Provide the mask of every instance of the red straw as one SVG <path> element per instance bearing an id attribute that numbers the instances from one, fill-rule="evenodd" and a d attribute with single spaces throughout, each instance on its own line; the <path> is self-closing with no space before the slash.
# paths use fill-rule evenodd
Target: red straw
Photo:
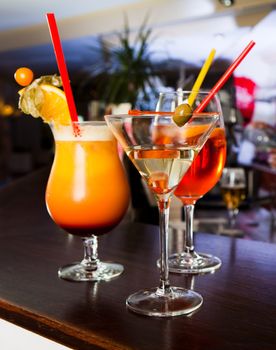
<path id="1" fill-rule="evenodd" d="M 211 90 L 209 94 L 205 97 L 201 103 L 193 112 L 198 113 L 202 111 L 207 105 L 216 93 L 219 91 L 229 78 L 230 76 L 237 67 L 245 57 L 255 44 L 255 42 L 254 41 L 250 41 L 250 42 L 240 55 L 238 57 L 229 67 L 223 75 Z"/>
<path id="2" fill-rule="evenodd" d="M 72 122 L 78 122 L 78 117 L 75 105 L 70 83 L 67 69 L 62 48 L 59 35 L 54 13 L 47 13 L 47 17 L 49 29 L 53 45 L 57 63 L 61 77 L 66 98 Z"/>

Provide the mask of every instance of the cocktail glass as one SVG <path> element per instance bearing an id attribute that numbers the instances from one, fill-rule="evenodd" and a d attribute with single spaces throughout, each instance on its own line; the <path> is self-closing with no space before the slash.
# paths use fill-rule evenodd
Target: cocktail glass
<path id="1" fill-rule="evenodd" d="M 160 269 L 160 282 L 158 288 L 151 288 L 139 291 L 129 296 L 126 302 L 128 308 L 133 311 L 145 315 L 162 317 L 188 314 L 199 308 L 203 300 L 198 293 L 178 287 L 170 287 L 168 263 L 168 227 L 170 200 L 173 192 L 188 169 L 199 150 L 211 133 L 218 118 L 218 113 L 205 113 L 193 115 L 189 122 L 182 127 L 178 127 L 173 121 L 172 114 L 160 115 L 147 113 L 138 115 L 113 115 L 105 116 L 108 125 L 139 172 L 156 198 L 160 215 L 160 246 L 161 250 Z M 170 136 L 167 138 L 159 137 L 162 132 Z"/>
<path id="2" fill-rule="evenodd" d="M 221 260 L 217 257 L 210 254 L 196 252 L 194 247 L 193 230 L 194 209 L 196 202 L 215 186 L 219 179 L 222 173 L 226 158 L 226 144 L 224 123 L 219 98 L 215 95 L 209 103 L 206 109 L 209 112 L 218 112 L 219 118 L 216 125 L 207 141 L 199 151 L 198 155 L 182 179 L 174 192 L 175 196 L 180 199 L 184 207 L 185 218 L 184 247 L 184 251 L 169 256 L 169 271 L 176 273 L 182 273 L 197 274 L 211 272 L 217 269 L 221 266 Z M 157 111 L 164 111 L 174 109 L 180 104 L 186 101 L 191 93 L 191 91 L 179 91 L 175 93 L 161 93 L 157 105 Z M 195 103 L 195 107 L 208 95 L 208 91 L 198 91 Z"/>
<path id="3" fill-rule="evenodd" d="M 245 172 L 243 168 L 233 167 L 228 167 L 223 169 L 222 176 L 220 180 L 220 184 L 222 196 L 223 199 L 227 208 L 230 228 L 234 228 L 236 223 L 236 219 L 239 212 L 239 207 L 241 203 L 246 197 L 246 179 Z"/>
<path id="4" fill-rule="evenodd" d="M 98 259 L 97 248 L 98 244 L 97 237 L 110 231 L 121 221 L 128 207 L 129 199 L 129 188 L 126 176 L 117 152 L 117 141 L 104 122 L 76 122 L 73 126 L 51 125 L 55 141 L 55 155 L 46 190 L 46 202 L 48 211 L 55 223 L 69 233 L 82 237 L 84 246 L 84 259 L 80 262 L 70 264 L 60 268 L 58 273 L 61 278 L 72 281 L 91 281 L 108 280 L 118 276 L 123 272 L 123 266 L 119 264 L 110 262 L 103 262 Z"/>

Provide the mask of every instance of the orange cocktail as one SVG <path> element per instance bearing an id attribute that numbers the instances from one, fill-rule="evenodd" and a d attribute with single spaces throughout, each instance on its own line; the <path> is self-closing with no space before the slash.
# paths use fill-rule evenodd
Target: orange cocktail
<path id="1" fill-rule="evenodd" d="M 119 264 L 102 262 L 98 258 L 97 248 L 98 246 L 97 237 L 112 230 L 122 219 L 128 207 L 129 199 L 129 188 L 127 178 L 117 152 L 117 144 L 113 135 L 109 130 L 105 122 L 92 122 L 73 121 L 78 119 L 76 112 L 68 109 L 68 100 L 60 87 L 63 85 L 60 77 L 55 76 L 43 76 L 31 82 L 32 76 L 24 82 L 25 88 L 20 90 L 19 108 L 25 113 L 37 117 L 41 117 L 45 123 L 49 123 L 55 140 L 55 156 L 48 182 L 46 192 L 46 203 L 48 211 L 55 223 L 68 232 L 83 238 L 84 250 L 84 259 L 80 262 L 70 264 L 59 269 L 59 276 L 70 281 L 91 281 L 108 280 L 117 276 L 123 272 L 123 266 Z M 17 74 L 22 72 L 22 68 Z M 24 67 L 23 72 L 27 71 Z"/>
<path id="2" fill-rule="evenodd" d="M 226 145 L 225 132 L 224 128 L 215 128 L 211 135 L 199 153 L 189 169 L 182 179 L 174 193 L 182 202 L 184 204 L 193 204 L 211 189 L 213 188 L 219 179 L 222 173 L 226 158 Z"/>
<path id="3" fill-rule="evenodd" d="M 67 126 L 60 125 L 52 127 L 56 145 L 55 156 L 46 191 L 46 202 L 48 211 L 55 223 L 70 233 L 85 238 L 85 258 L 77 267 L 73 264 L 60 269 L 60 277 L 72 280 L 91 280 L 108 279 L 115 277 L 110 271 L 113 266 L 100 262 L 95 254 L 97 245 L 97 236 L 108 232 L 116 226 L 122 219 L 128 207 L 129 201 L 129 188 L 125 173 L 118 155 L 116 141 L 104 122 L 79 122 L 74 132 L 71 124 Z M 107 277 L 103 275 L 104 265 L 108 267 L 109 271 Z M 95 256 L 90 256 L 92 251 Z M 83 275 L 81 279 L 77 276 Z M 84 271 L 80 270 L 85 267 Z"/>
<path id="4" fill-rule="evenodd" d="M 84 237 L 92 234 L 97 235 L 108 232 L 120 222 L 128 206 L 129 192 L 123 168 L 117 153 L 116 142 L 109 130 L 103 126 L 93 126 L 91 131 L 86 128 L 87 134 L 79 138 L 72 135 L 56 137 L 56 141 L 55 158 L 47 186 L 46 197 L 46 201 L 49 212 L 54 221 L 61 227 L 70 233 Z"/>
<path id="5" fill-rule="evenodd" d="M 221 260 L 217 257 L 210 254 L 202 253 L 198 253 L 194 250 L 193 239 L 193 219 L 194 207 L 198 199 L 200 198 L 215 186 L 222 173 L 226 159 L 226 142 L 224 124 L 221 114 L 220 118 L 215 129 L 212 132 L 210 136 L 196 157 L 191 166 L 178 185 L 174 193 L 183 203 L 184 209 L 186 226 L 184 238 L 185 242 L 184 252 L 176 253 L 169 257 L 169 264 L 171 272 L 188 273 L 193 274 L 204 273 L 213 271 L 221 266 Z"/>
<path id="6" fill-rule="evenodd" d="M 225 131 L 223 117 L 219 99 L 217 95 L 213 95 L 201 113 L 196 112 L 203 101 L 209 96 L 209 91 L 179 91 L 175 92 L 161 93 L 156 107 L 158 112 L 162 112 L 162 117 L 166 111 L 176 111 L 178 117 L 182 115 L 185 111 L 185 106 L 190 97 L 196 94 L 196 99 L 191 109 L 195 108 L 192 116 L 195 120 L 200 119 L 204 120 L 204 116 L 213 114 L 218 116 L 215 127 L 203 140 L 201 136 L 206 128 L 206 124 L 204 122 L 191 125 L 189 119 L 179 131 L 179 135 L 173 134 L 166 127 L 162 130 L 158 130 L 157 135 L 159 143 L 164 143 L 177 142 L 187 147 L 198 145 L 196 149 L 196 156 L 190 167 L 174 190 L 174 195 L 182 201 L 185 218 L 185 229 L 183 230 L 184 240 L 184 248 L 181 252 L 170 255 L 168 260 L 170 272 L 194 274 L 204 273 L 213 271 L 221 266 L 221 260 L 211 254 L 199 253 L 195 251 L 193 240 L 193 222 L 194 208 L 196 201 L 209 191 L 216 183 L 221 175 L 226 158 L 226 144 Z"/>

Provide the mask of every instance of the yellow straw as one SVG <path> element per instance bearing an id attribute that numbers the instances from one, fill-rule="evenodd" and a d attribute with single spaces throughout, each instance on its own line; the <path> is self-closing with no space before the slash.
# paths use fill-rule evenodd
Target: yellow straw
<path id="1" fill-rule="evenodd" d="M 188 98 L 188 104 L 192 107 L 193 104 L 199 91 L 203 81 L 209 69 L 215 55 L 216 51 L 215 49 L 212 49 L 208 57 L 204 63 L 196 80 L 192 88 L 192 91 Z"/>

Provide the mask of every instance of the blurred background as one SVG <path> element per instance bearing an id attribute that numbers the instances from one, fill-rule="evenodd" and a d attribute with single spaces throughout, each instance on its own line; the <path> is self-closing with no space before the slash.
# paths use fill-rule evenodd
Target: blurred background
<path id="1" fill-rule="evenodd" d="M 0 182 L 3 187 L 15 179 L 50 163 L 53 156 L 53 140 L 48 126 L 38 119 L 23 115 L 17 108 L 19 87 L 12 76 L 18 67 L 25 66 L 32 69 L 36 77 L 58 73 L 57 67 L 45 16 L 46 12 L 55 12 L 74 95 L 79 115 L 85 120 L 102 119 L 106 111 L 120 111 L 132 108 L 154 108 L 154 100 L 159 91 L 191 87 L 204 61 L 213 47 L 217 51 L 215 60 L 204 83 L 204 88 L 211 88 L 232 61 L 252 39 L 256 41 L 256 46 L 238 68 L 220 93 L 227 134 L 228 149 L 227 166 L 244 167 L 247 175 L 247 198 L 244 204 L 246 208 L 266 208 L 270 233 L 265 239 L 271 239 L 274 226 L 276 147 L 275 131 L 276 119 L 276 0 L 103 0 L 99 1 L 75 0 L 11 0 L 0 3 Z M 197 204 L 204 210 L 209 207 L 216 208 L 222 206 L 218 185 Z M 138 210 L 146 203 L 151 207 L 150 198 L 145 199 L 142 188 L 136 187 L 133 196 L 133 206 Z M 138 220 L 150 221 L 141 215 Z M 179 208 L 175 217 L 182 214 Z"/>

